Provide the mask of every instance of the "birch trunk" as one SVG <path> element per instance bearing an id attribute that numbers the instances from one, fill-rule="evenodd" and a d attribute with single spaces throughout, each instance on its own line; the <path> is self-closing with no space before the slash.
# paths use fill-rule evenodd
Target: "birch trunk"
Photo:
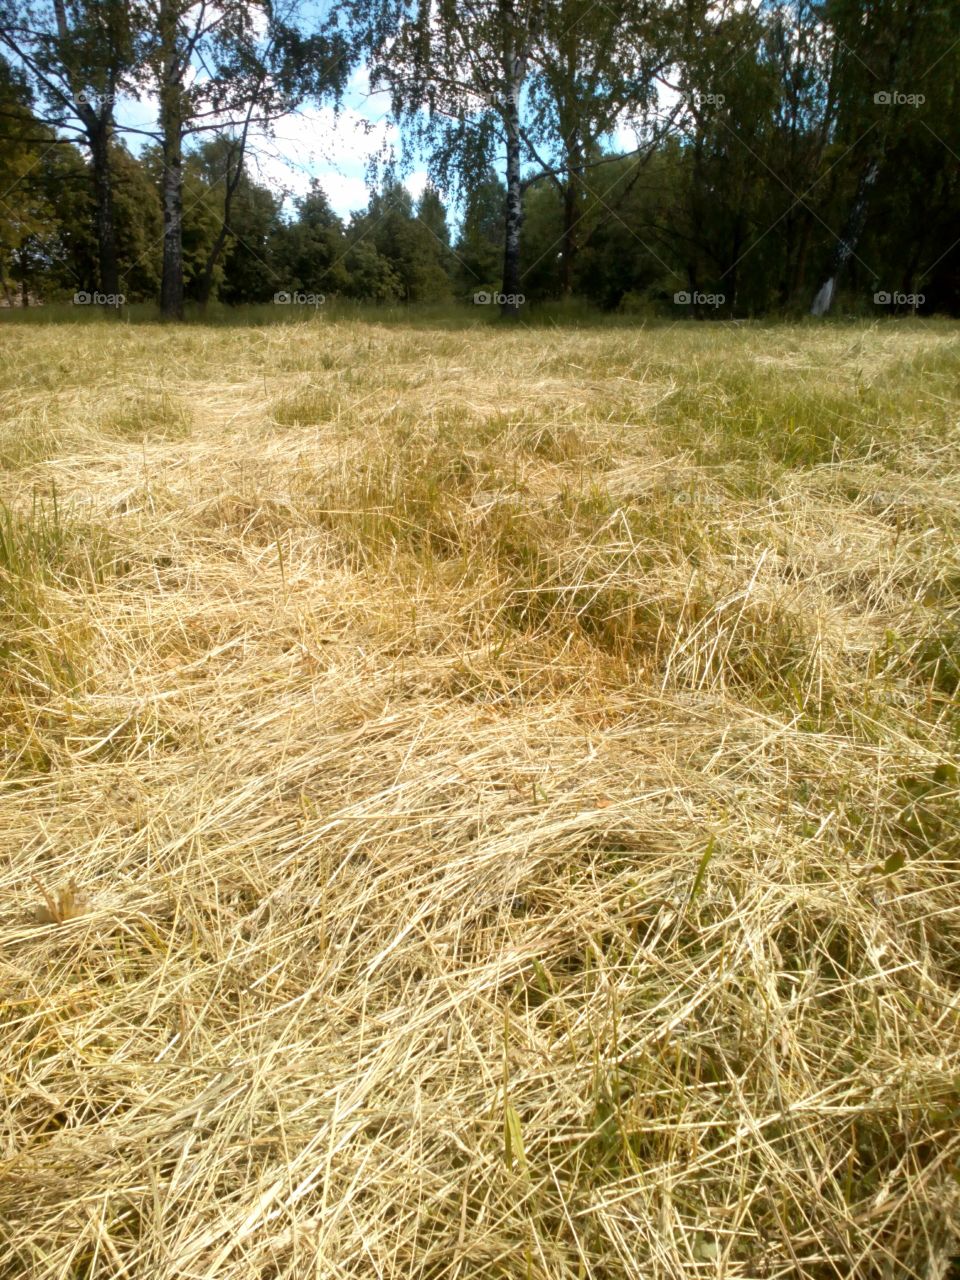
<path id="1" fill-rule="evenodd" d="M 519 314 L 520 274 L 520 238 L 522 223 L 522 204 L 519 111 L 519 96 L 523 78 L 519 59 L 515 55 L 509 60 L 512 64 L 504 110 L 506 130 L 506 199 L 504 257 L 502 291 L 506 298 L 500 307 L 503 315 L 515 316 Z"/>
<path id="2" fill-rule="evenodd" d="M 177 14 L 175 0 L 160 0 L 160 20 L 162 51 L 162 76 L 160 90 L 160 117 L 162 137 L 162 157 L 163 253 L 161 291 L 161 317 L 170 320 L 182 320 L 184 291 L 182 233 L 182 160 L 183 114 L 181 74 L 176 44 L 177 30 Z"/>
<path id="3" fill-rule="evenodd" d="M 835 293 L 837 280 L 844 267 L 854 253 L 865 223 L 869 205 L 869 196 L 879 174 L 880 162 L 878 158 L 873 158 L 861 175 L 850 213 L 832 257 L 829 273 L 814 298 L 811 308 L 812 316 L 822 316 L 829 313 Z"/>

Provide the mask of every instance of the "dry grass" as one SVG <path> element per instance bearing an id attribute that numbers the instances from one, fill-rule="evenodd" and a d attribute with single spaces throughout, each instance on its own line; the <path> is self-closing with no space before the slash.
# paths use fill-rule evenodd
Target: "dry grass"
<path id="1" fill-rule="evenodd" d="M 433 1278 L 944 1277 L 960 1244 L 958 685 L 960 678 L 960 342 L 955 326 L 518 330 L 316 324 L 230 330 L 6 326 L 0 373 L 0 713 L 6 757 L 1 794 L 3 1109 L 0 1277 Z"/>

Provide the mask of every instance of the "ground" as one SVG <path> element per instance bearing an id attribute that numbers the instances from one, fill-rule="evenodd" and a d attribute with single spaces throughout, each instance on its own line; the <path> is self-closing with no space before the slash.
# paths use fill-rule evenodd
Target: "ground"
<path id="1" fill-rule="evenodd" d="M 304 323 L 201 325 L 3 323 L 0 347 L 0 712 L 5 753 L 0 798 L 3 1118 L 0 1277 L 422 1278 L 945 1277 L 960 1246 L 958 686 L 960 682 L 960 328 L 950 323 L 539 326 L 321 315 Z"/>

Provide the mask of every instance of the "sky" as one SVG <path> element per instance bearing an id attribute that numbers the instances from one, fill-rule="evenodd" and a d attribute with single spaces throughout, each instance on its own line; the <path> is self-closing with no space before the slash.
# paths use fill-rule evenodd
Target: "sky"
<path id="1" fill-rule="evenodd" d="M 360 64 L 350 76 L 338 111 L 331 105 L 306 104 L 301 110 L 276 122 L 269 134 L 253 132 L 248 142 L 247 165 L 254 178 L 287 197 L 286 208 L 291 211 L 293 199 L 305 193 L 314 179 L 320 183 L 334 211 L 345 220 L 369 203 L 368 168 L 372 157 L 400 151 L 400 130 L 390 118 L 389 96 L 385 91 L 371 92 L 368 68 Z M 123 98 L 117 103 L 116 118 L 121 128 L 155 130 L 157 115 L 155 97 L 145 96 L 139 99 Z M 630 152 L 637 144 L 636 131 L 625 121 L 609 141 L 615 147 Z M 427 183 L 426 166 L 418 166 L 404 176 L 404 183 L 416 199 Z M 150 138 L 134 132 L 125 134 L 130 150 L 139 151 Z"/>
<path id="2" fill-rule="evenodd" d="M 312 179 L 319 181 L 336 213 L 344 218 L 366 207 L 369 200 L 367 170 L 370 158 L 390 147 L 399 149 L 399 130 L 390 120 L 387 93 L 370 94 L 368 70 L 362 66 L 355 70 L 347 85 L 339 112 L 329 105 L 312 105 L 275 123 L 270 137 L 260 132 L 252 135 L 248 147 L 248 165 L 252 176 L 278 192 L 282 190 L 295 197 L 308 191 Z M 118 105 L 116 115 L 121 126 L 147 130 L 155 128 L 156 108 L 154 100 L 125 98 Z M 427 182 L 426 168 L 416 168 L 404 179 L 409 190 L 417 198 Z M 138 151 L 149 139 L 131 132 L 125 136 L 131 150 Z"/>
<path id="3" fill-rule="evenodd" d="M 400 132 L 389 118 L 389 102 L 386 93 L 371 94 L 366 67 L 359 67 L 351 77 L 339 113 L 332 106 L 310 107 L 277 123 L 273 138 L 257 137 L 250 165 L 256 175 L 273 187 L 290 187 L 295 195 L 307 190 L 313 177 L 320 182 L 334 210 L 342 217 L 364 208 L 368 202 L 367 167 L 371 157 L 391 147 L 399 152 Z M 406 186 L 416 198 L 427 183 L 426 169 L 416 169 L 406 177 Z"/>

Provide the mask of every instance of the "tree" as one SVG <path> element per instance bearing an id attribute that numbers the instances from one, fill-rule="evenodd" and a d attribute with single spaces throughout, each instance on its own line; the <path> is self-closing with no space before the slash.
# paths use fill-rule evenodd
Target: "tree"
<path id="1" fill-rule="evenodd" d="M 388 89 L 394 113 L 414 145 L 428 148 L 432 177 L 440 189 L 465 193 L 485 176 L 503 148 L 505 176 L 505 198 L 502 226 L 502 285 L 505 315 L 519 314 L 522 205 L 521 169 L 523 142 L 521 103 L 542 16 L 544 0 L 479 0 L 465 7 L 448 0 L 425 0 L 415 6 L 403 0 L 381 0 L 372 6 L 364 0 L 352 0 L 348 7 L 358 46 L 365 50 L 371 64 L 371 85 Z"/>
<path id="2" fill-rule="evenodd" d="M 827 267 L 811 304 L 811 315 L 822 316 L 831 310 L 838 279 L 855 253 L 866 224 L 872 196 L 887 154 L 909 121 L 896 97 L 902 84 L 918 85 L 932 51 L 931 34 L 941 45 L 944 56 L 956 40 L 945 8 L 925 4 L 923 0 L 871 0 L 865 4 L 848 0 L 826 0 L 820 15 L 832 35 L 837 109 L 837 141 L 846 145 L 855 167 L 855 180 L 842 216 L 841 229 L 830 249 Z"/>
<path id="3" fill-rule="evenodd" d="M 451 291 L 446 267 L 450 259 L 446 244 L 445 213 L 439 201 L 425 192 L 427 216 L 434 224 L 434 228 L 415 214 L 412 196 L 398 181 L 388 181 L 380 192 L 375 192 L 366 211 L 352 220 L 350 236 L 353 243 L 368 242 L 388 265 L 400 288 L 400 298 L 410 303 L 444 299 Z"/>
<path id="4" fill-rule="evenodd" d="M 169 319 L 182 317 L 184 292 L 183 251 L 183 158 L 186 138 L 212 129 L 226 139 L 222 231 L 214 240 L 204 272 L 205 293 L 228 238 L 231 205 L 241 179 L 248 140 L 252 127 L 266 128 L 280 115 L 293 109 L 305 93 L 339 93 L 348 69 L 345 44 L 335 32 L 305 36 L 267 0 L 146 0 L 153 20 L 144 63 L 159 103 L 158 139 L 163 155 L 162 192 L 164 215 L 164 248 L 160 314 Z"/>
<path id="5" fill-rule="evenodd" d="M 762 277 L 747 289 L 742 264 L 763 240 L 771 210 L 773 226 L 789 188 L 771 181 L 777 148 L 775 114 L 779 90 L 777 68 L 767 55 L 765 41 L 770 17 L 761 11 L 734 9 L 717 13 L 708 8 L 701 12 L 695 27 L 685 33 L 686 57 L 679 82 L 686 108 L 681 124 L 683 136 L 672 236 L 688 293 L 707 291 L 723 298 L 727 311 L 763 309 L 756 291 L 768 289 Z M 763 202 L 772 193 L 772 204 Z"/>
<path id="6" fill-rule="evenodd" d="M 98 252 L 98 285 L 106 294 L 120 292 L 114 229 L 112 157 L 115 132 L 114 108 L 118 92 L 129 85 L 136 58 L 137 40 L 135 22 L 139 9 L 120 0 L 53 0 L 36 8 L 18 0 L 2 0 L 0 7 L 0 40 L 24 69 L 44 109 L 41 117 L 50 130 L 64 130 L 86 147 L 91 159 Z"/>
<path id="7" fill-rule="evenodd" d="M 315 293 L 348 292 L 351 279 L 345 263 L 348 247 L 342 223 L 333 211 L 321 187 L 315 182 L 308 193 L 296 201 L 296 218 L 279 228 L 275 244 L 275 260 L 281 289 L 291 292 L 297 290 Z"/>
<path id="8" fill-rule="evenodd" d="M 417 219 L 433 236 L 438 246 L 442 250 L 449 246 L 450 235 L 447 220 L 447 212 L 439 192 L 431 183 L 427 183 L 417 203 L 416 210 Z"/>
<path id="9" fill-rule="evenodd" d="M 455 247 L 457 289 L 460 294 L 471 294 L 479 288 L 490 289 L 498 282 L 501 263 L 503 210 L 505 202 L 505 188 L 492 168 L 471 187 L 467 199 L 459 235 Z"/>
<path id="10" fill-rule="evenodd" d="M 250 259 L 258 257 L 254 244 L 261 246 L 260 275 L 269 274 L 262 257 L 266 252 L 266 242 L 278 225 L 281 201 L 269 191 L 253 182 L 244 163 L 248 127 L 245 123 L 238 136 L 218 134 L 202 142 L 195 154 L 196 167 L 206 189 L 202 200 L 213 221 L 213 232 L 205 246 L 205 255 L 196 276 L 195 295 L 202 309 L 207 307 L 218 272 L 227 275 L 223 260 L 226 254 L 232 256 L 233 276 L 242 272 L 245 277 L 258 270 Z M 275 291 L 267 280 L 251 291 L 252 279 L 246 284 L 238 286 L 242 297 L 257 295 L 257 300 Z"/>
<path id="11" fill-rule="evenodd" d="M 238 182 L 229 216 L 229 234 L 224 252 L 219 297 L 228 304 L 269 301 L 273 294 L 284 287 L 276 268 L 277 237 L 281 226 L 281 200 L 268 188 L 252 179 L 244 168 Z"/>
<path id="12" fill-rule="evenodd" d="M 38 207 L 35 191 L 36 183 L 28 184 L 24 181 L 35 171 L 52 136 L 36 118 L 32 110 L 32 95 L 24 75 L 18 72 L 4 59 L 0 57 L 0 128 L 2 132 L 0 151 L 0 189 L 4 193 L 0 208 L 0 288 L 8 305 L 13 303 L 12 289 L 13 269 L 29 237 L 37 234 L 53 215 L 53 209 L 44 203 Z"/>
<path id="13" fill-rule="evenodd" d="M 645 120 L 654 104 L 654 78 L 676 54 L 675 20 L 672 8 L 648 0 L 621 10 L 598 6 L 591 0 L 560 0 L 545 7 L 540 37 L 532 56 L 530 122 L 524 136 L 538 164 L 531 181 L 543 175 L 554 185 L 562 204 L 562 229 L 560 233 L 560 293 L 571 294 L 587 208 L 594 206 L 590 224 L 594 229 L 604 221 L 595 205 L 602 204 L 604 213 L 615 218 L 617 206 L 625 200 L 644 162 L 650 158 L 675 122 L 676 110 L 638 147 L 633 167 L 601 198 L 592 172 L 609 161 L 603 154 L 603 144 L 624 122 Z"/>

